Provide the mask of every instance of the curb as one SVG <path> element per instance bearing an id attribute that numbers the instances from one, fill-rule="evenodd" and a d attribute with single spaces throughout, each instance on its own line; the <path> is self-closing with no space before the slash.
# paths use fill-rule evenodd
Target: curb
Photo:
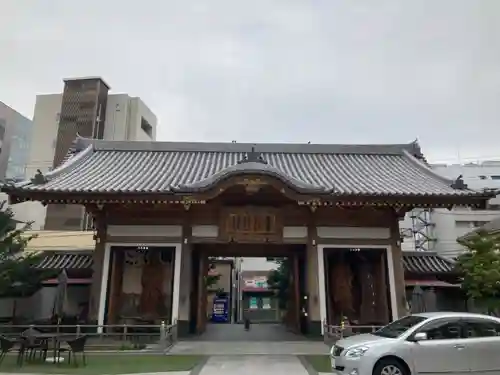
<path id="1" fill-rule="evenodd" d="M 204 356 L 200 361 L 189 373 L 189 375 L 199 375 L 206 364 L 210 357 L 208 356 Z"/>
<path id="2" fill-rule="evenodd" d="M 307 360 L 304 356 L 300 355 L 298 356 L 297 356 L 299 360 L 308 373 L 310 375 L 317 375 L 319 374 L 312 366 Z"/>

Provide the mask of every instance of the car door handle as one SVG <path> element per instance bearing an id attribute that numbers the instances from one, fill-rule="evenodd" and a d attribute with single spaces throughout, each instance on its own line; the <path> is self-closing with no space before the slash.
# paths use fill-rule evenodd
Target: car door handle
<path id="1" fill-rule="evenodd" d="M 454 349 L 455 347 L 456 349 L 461 350 L 465 348 L 465 346 L 460 344 L 456 344 L 458 345 L 454 345 Z"/>

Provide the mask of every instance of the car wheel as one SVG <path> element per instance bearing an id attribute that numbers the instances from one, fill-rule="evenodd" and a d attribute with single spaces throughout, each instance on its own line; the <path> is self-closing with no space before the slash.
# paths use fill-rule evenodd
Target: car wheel
<path id="1" fill-rule="evenodd" d="M 383 359 L 376 364 L 373 374 L 376 375 L 410 375 L 404 365 L 398 361 L 393 359 Z"/>

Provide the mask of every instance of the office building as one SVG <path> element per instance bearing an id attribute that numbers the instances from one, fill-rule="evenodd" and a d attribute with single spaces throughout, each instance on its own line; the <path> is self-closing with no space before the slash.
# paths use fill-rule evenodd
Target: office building
<path id="1" fill-rule="evenodd" d="M 33 125 L 32 121 L 4 103 L 0 101 L 0 145 L 1 149 L 0 156 L 0 180 L 11 179 L 25 179 L 26 166 L 28 162 L 32 131 Z"/>
<path id="2" fill-rule="evenodd" d="M 140 98 L 130 96 L 126 94 L 109 94 L 110 87 L 100 76 L 65 79 L 63 93 L 37 95 L 33 121 L 33 138 L 37 140 L 32 146 L 26 171 L 28 177 L 36 175 L 37 170 L 44 172 L 57 167 L 63 162 L 74 140 L 78 135 L 84 137 L 111 140 L 131 140 L 152 141 L 156 140 L 156 132 L 157 120 L 155 115 L 144 103 Z M 45 207 L 37 203 L 32 203 L 32 220 L 34 220 L 34 229 L 61 230 L 83 230 L 91 228 L 90 218 L 85 215 L 83 207 L 79 205 L 67 205 L 59 206 L 49 205 Z"/>

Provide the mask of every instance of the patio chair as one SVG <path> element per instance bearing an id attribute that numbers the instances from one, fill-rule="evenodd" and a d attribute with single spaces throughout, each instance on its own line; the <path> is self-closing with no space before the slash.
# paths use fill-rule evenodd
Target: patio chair
<path id="1" fill-rule="evenodd" d="M 74 366 L 78 366 L 77 353 L 81 354 L 83 365 L 86 366 L 86 362 L 85 347 L 88 337 L 88 335 L 84 335 L 72 340 L 68 340 L 66 343 L 68 344 L 69 348 L 58 348 L 59 356 L 63 352 L 68 352 L 68 363 L 69 365 L 73 359 Z"/>
<path id="2" fill-rule="evenodd" d="M 18 342 L 19 341 L 12 340 L 7 338 L 3 336 L 0 336 L 0 351 L 1 349 L 0 356 L 0 364 L 2 363 L 7 353 L 13 349 L 14 347 Z"/>
<path id="3" fill-rule="evenodd" d="M 32 360 L 37 357 L 37 352 L 39 352 L 39 358 L 44 360 L 47 358 L 48 344 L 48 339 L 40 339 L 35 336 L 38 331 L 31 329 L 24 332 L 21 337 L 21 342 L 20 351 L 18 359 L 18 364 L 22 365 L 25 359 Z"/>

